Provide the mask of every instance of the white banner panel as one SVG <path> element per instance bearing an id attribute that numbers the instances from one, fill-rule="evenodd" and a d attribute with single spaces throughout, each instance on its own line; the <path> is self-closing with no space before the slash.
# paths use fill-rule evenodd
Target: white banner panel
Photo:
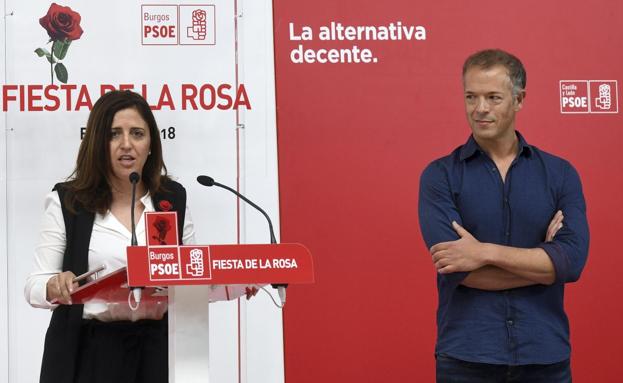
<path id="1" fill-rule="evenodd" d="M 9 358 L 8 349 L 8 295 L 9 291 L 8 284 L 7 229 L 8 223 L 6 199 L 7 184 L 6 171 L 6 127 L 5 114 L 3 112 L 0 120 L 0 220 L 0 323 L 0 382 L 8 382 L 9 371 L 8 362 Z M 5 42 L 5 18 L 0 18 L 0 41 Z M 5 60 L 0 60 L 0 75 L 4 84 L 5 80 Z M 4 56 L 5 49 L 1 52 Z"/>
<path id="2" fill-rule="evenodd" d="M 101 2 L 63 1 L 59 6 L 69 6 L 79 17 L 82 34 L 72 31 L 73 40 L 65 52 L 49 43 L 50 37 L 40 22 L 50 8 L 51 2 L 4 0 L 4 8 L 9 15 L 4 19 L 6 35 L 2 36 L 6 54 L 0 65 L 6 64 L 1 103 L 4 118 L 0 124 L 5 132 L 0 142 L 7 156 L 0 160 L 0 210 L 8 223 L 0 231 L 0 238 L 7 238 L 0 259 L 0 283 L 7 286 L 0 296 L 0 303 L 9 315 L 0 319 L 0 364 L 10 383 L 37 382 L 44 336 L 51 313 L 31 308 L 25 303 L 22 292 L 25 279 L 32 269 L 32 259 L 44 197 L 54 184 L 65 179 L 73 170 L 78 147 L 90 108 L 102 92 L 114 88 L 132 89 L 144 95 L 153 109 L 160 128 L 165 160 L 170 174 L 186 187 L 199 243 L 264 243 L 268 241 L 267 225 L 259 213 L 238 204 L 236 198 L 222 190 L 208 189 L 196 183 L 196 175 L 206 174 L 245 193 L 277 220 L 279 215 L 274 90 L 272 10 L 270 1 L 150 1 L 145 3 L 122 0 Z M 266 296 L 259 295 L 250 302 L 223 302 L 210 305 L 210 380 L 216 382 L 283 382 L 283 349 L 281 315 Z M 51 65 L 46 54 L 55 61 Z"/>

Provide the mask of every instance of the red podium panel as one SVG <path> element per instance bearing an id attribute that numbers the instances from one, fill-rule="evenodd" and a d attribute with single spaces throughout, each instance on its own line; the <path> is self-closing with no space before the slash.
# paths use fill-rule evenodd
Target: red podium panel
<path id="1" fill-rule="evenodd" d="M 307 248 L 300 244 L 275 244 L 188 246 L 127 247 L 128 275 L 128 285 L 133 286 L 159 286 L 178 285 L 225 284 L 314 283 L 312 258 Z"/>

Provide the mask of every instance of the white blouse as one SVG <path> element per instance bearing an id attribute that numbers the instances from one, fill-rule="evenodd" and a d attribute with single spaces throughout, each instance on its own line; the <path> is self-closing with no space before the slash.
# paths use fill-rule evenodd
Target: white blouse
<path id="1" fill-rule="evenodd" d="M 58 306 L 46 301 L 46 285 L 49 279 L 62 271 L 62 267 L 66 242 L 65 226 L 58 193 L 54 191 L 48 194 L 45 199 L 45 210 L 42 221 L 39 242 L 35 249 L 34 269 L 27 279 L 24 292 L 26 300 L 34 307 L 53 309 Z M 126 248 L 131 242 L 131 232 L 109 211 L 105 214 L 95 214 L 95 218 L 89 246 L 88 259 L 89 269 L 93 269 L 101 265 L 105 265 L 106 269 L 98 274 L 102 276 L 113 272 L 118 269 L 126 266 Z M 131 311 L 126 301 L 122 303 L 86 303 L 84 307 L 83 318 L 107 321 L 121 320 L 160 319 L 166 311 L 167 305 L 165 301 L 157 305 L 139 305 L 139 310 Z M 194 227 L 187 204 L 183 232 L 183 244 L 195 244 L 195 237 Z M 136 226 L 138 245 L 146 245 L 144 213 Z M 146 193 L 140 200 L 145 207 L 144 212 L 151 212 L 155 211 L 150 195 Z"/>

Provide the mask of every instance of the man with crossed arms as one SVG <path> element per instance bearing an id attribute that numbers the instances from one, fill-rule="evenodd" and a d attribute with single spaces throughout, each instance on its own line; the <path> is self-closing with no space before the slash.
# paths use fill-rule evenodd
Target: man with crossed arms
<path id="1" fill-rule="evenodd" d="M 515 128 L 515 116 L 522 108 L 526 95 L 526 73 L 522 63 L 514 56 L 499 49 L 476 52 L 465 61 L 463 69 L 464 99 L 467 117 L 472 133 L 467 142 L 447 156 L 434 161 L 424 170 L 420 180 L 419 211 L 421 231 L 438 273 L 439 302 L 437 316 L 436 373 L 438 382 L 511 382 L 548 383 L 571 382 L 569 328 L 563 302 L 565 284 L 578 280 L 587 258 L 589 238 L 585 204 L 579 175 L 569 162 L 530 145 Z"/>

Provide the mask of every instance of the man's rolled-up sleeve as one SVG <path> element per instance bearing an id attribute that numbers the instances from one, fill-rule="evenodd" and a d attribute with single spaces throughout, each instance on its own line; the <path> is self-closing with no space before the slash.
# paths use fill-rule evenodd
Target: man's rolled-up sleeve
<path id="1" fill-rule="evenodd" d="M 457 240 L 459 237 L 452 227 L 452 221 L 463 224 L 452 195 L 447 170 L 439 160 L 430 164 L 423 172 L 420 178 L 419 203 L 418 209 L 419 213 L 419 222 L 422 235 L 428 249 L 438 243 Z M 458 272 L 447 274 L 438 274 L 441 282 L 446 284 L 452 288 L 456 288 L 468 274 L 467 272 Z"/>
<path id="2" fill-rule="evenodd" d="M 578 280 L 587 260 L 589 244 L 589 230 L 586 215 L 586 206 L 582 190 L 580 178 L 577 172 L 569 163 L 565 163 L 566 167 L 556 210 L 562 210 L 564 215 L 563 226 L 556 234 L 553 241 L 540 244 L 539 247 L 543 249 L 551 259 L 556 273 L 555 283 L 561 283 L 574 282 Z"/>

